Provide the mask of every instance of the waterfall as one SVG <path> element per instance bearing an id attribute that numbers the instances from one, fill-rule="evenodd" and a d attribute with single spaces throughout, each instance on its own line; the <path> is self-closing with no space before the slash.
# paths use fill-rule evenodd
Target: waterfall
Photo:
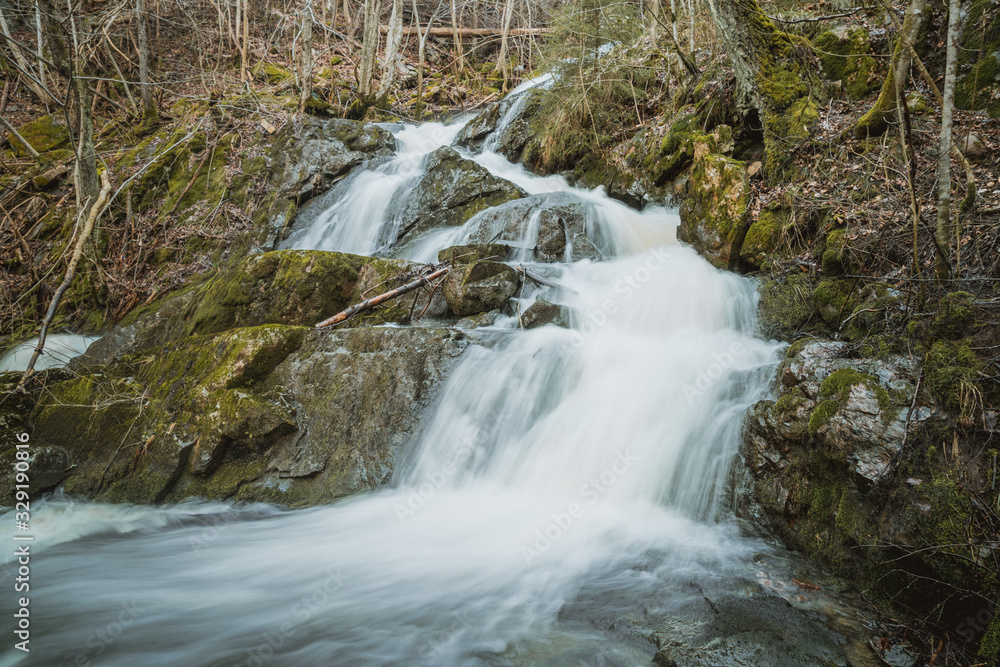
<path id="1" fill-rule="evenodd" d="M 295 511 L 194 502 L 166 508 L 129 508 L 50 499 L 33 508 L 32 661 L 6 644 L 0 651 L 2 664 L 136 666 L 384 665 L 647 665 L 652 655 L 649 626 L 688 640 L 706 623 L 691 609 L 721 597 L 765 591 L 782 575 L 764 573 L 769 546 L 743 536 L 724 514 L 725 478 L 737 451 L 741 418 L 749 406 L 766 395 L 780 346 L 755 337 L 756 294 L 750 281 L 714 268 L 675 241 L 676 212 L 654 207 L 638 213 L 598 192 L 573 189 L 560 177 L 538 178 L 486 151 L 476 161 L 531 192 L 571 192 L 594 206 L 595 223 L 614 239 L 615 254 L 609 261 L 546 265 L 547 275 L 560 287 L 526 288 L 519 308 L 543 297 L 572 309 L 572 326 L 518 331 L 516 317 L 502 318 L 491 330 L 489 344 L 471 346 L 426 415 L 389 487 L 328 506 Z M 340 186 L 340 198 L 315 224 L 292 239 L 291 246 L 374 252 L 391 221 L 392 202 L 419 176 L 421 158 L 455 129 L 425 126 L 399 132 L 400 154 L 387 164 L 359 171 Z M 809 650 L 833 656 L 840 645 L 788 606 L 786 625 L 807 628 Z M 18 565 L 8 549 L 0 575 L 9 585 Z M 432 239 L 440 243 L 461 238 L 461 230 L 445 230 Z"/>

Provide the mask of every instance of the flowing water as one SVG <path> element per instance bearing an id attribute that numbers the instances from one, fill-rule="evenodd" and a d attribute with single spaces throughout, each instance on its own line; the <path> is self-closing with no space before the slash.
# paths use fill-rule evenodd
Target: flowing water
<path id="1" fill-rule="evenodd" d="M 755 290 L 749 281 L 713 268 L 673 239 L 677 216 L 664 208 L 635 212 L 597 192 L 572 191 L 590 203 L 619 256 L 607 261 L 537 266 L 562 287 L 526 290 L 521 306 L 540 296 L 567 305 L 575 312 L 573 326 L 517 331 L 515 318 L 502 318 L 492 329 L 493 345 L 470 347 L 425 418 L 389 488 L 327 506 L 295 511 L 192 501 L 171 507 L 141 508 L 78 503 L 56 497 L 35 508 L 31 579 L 32 659 L 4 645 L 2 664 L 158 666 L 189 665 L 643 665 L 657 651 L 651 640 L 699 645 L 713 661 L 680 664 L 847 665 L 846 648 L 858 639 L 829 619 L 852 616 L 822 593 L 808 594 L 785 584 L 800 566 L 757 539 L 745 538 L 726 515 L 725 491 L 744 411 L 767 393 L 781 346 L 755 337 Z M 342 185 L 343 198 L 293 241 L 295 245 L 373 253 L 391 224 L 391 204 L 420 178 L 422 155 L 454 136 L 455 128 L 426 125 L 399 131 L 400 155 L 388 163 L 358 172 Z M 532 192 L 571 191 L 563 178 L 536 178 L 488 151 L 475 159 Z M 16 576 L 13 556 L 4 557 L 4 587 Z M 460 230 L 444 230 L 436 243 L 460 238 Z"/>
<path id="2" fill-rule="evenodd" d="M 35 364 L 34 369 L 39 370 L 64 366 L 73 358 L 83 354 L 86 350 L 98 337 L 70 334 L 49 334 L 42 352 Z M 0 359 L 0 372 L 19 372 L 25 370 L 38 342 L 37 337 L 17 345 Z"/>

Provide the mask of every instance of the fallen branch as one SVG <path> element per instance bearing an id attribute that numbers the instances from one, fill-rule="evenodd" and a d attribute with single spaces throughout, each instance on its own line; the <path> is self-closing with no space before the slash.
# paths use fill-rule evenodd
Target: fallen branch
<path id="1" fill-rule="evenodd" d="M 549 287 L 566 290 L 571 293 L 577 293 L 575 290 L 552 282 L 527 269 L 522 265 L 518 264 L 514 269 L 537 284 Z"/>
<path id="2" fill-rule="evenodd" d="M 427 27 L 422 28 L 412 27 L 405 27 L 401 29 L 404 36 L 415 35 L 419 36 L 429 29 L 430 36 L 451 36 L 455 33 L 451 27 Z M 489 28 L 463 28 L 458 30 L 459 37 L 491 36 L 500 35 L 502 30 Z M 509 30 L 507 34 L 515 36 L 543 34 L 551 33 L 551 28 L 522 28 Z M 382 35 L 388 34 L 390 26 L 380 25 L 379 30 Z"/>
<path id="3" fill-rule="evenodd" d="M 452 266 L 445 266 L 400 287 L 360 302 L 333 316 L 315 325 L 315 329 L 323 329 L 340 323 L 357 314 L 426 285 L 430 285 L 432 281 L 448 274 L 451 270 Z"/>
<path id="4" fill-rule="evenodd" d="M 85 243 L 89 238 L 111 190 L 111 184 L 106 170 L 101 173 L 102 187 L 95 202 L 89 208 L 88 213 L 81 232 L 77 238 L 76 245 L 66 271 L 65 277 L 53 297 L 41 325 L 38 343 L 17 387 L 16 392 L 25 393 L 25 384 L 32 373 L 36 362 L 43 350 L 49 327 L 62 297 L 72 283 L 77 266 L 83 254 Z"/>

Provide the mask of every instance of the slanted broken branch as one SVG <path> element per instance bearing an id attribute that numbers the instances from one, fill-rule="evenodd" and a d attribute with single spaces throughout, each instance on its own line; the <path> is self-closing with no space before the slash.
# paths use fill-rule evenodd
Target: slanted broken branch
<path id="1" fill-rule="evenodd" d="M 578 293 L 574 290 L 550 281 L 531 271 L 519 264 L 514 268 L 519 272 L 529 279 L 538 284 L 549 287 L 566 290 L 571 293 Z"/>
<path id="2" fill-rule="evenodd" d="M 435 269 L 431 274 L 424 275 L 413 281 L 390 291 L 365 300 L 315 325 L 316 329 L 323 329 L 340 323 L 361 312 L 368 310 L 385 302 L 432 283 L 435 280 L 444 276 L 451 271 L 451 265 Z"/>

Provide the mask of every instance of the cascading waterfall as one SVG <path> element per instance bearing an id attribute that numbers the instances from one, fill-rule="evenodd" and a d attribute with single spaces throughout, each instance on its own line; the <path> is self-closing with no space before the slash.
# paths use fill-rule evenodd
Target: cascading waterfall
<path id="1" fill-rule="evenodd" d="M 440 123 L 428 123 L 421 126 L 407 126 L 395 133 L 399 151 L 394 158 L 371 169 L 358 169 L 336 186 L 328 198 L 334 203 L 318 216 L 310 226 L 295 232 L 282 244 L 282 248 L 327 250 L 369 255 L 395 242 L 396 228 L 394 224 L 400 204 L 416 185 L 424 171 L 424 163 L 427 155 L 435 149 L 450 144 L 461 128 L 461 124 L 448 126 Z"/>
<path id="2" fill-rule="evenodd" d="M 570 191 L 591 203 L 618 246 L 615 260 L 549 265 L 549 275 L 560 287 L 525 290 L 522 306 L 541 296 L 573 308 L 573 326 L 517 331 L 514 317 L 493 326 L 491 344 L 471 346 L 425 418 L 389 488 L 328 506 L 296 511 L 190 502 L 167 508 L 125 508 L 52 499 L 35 508 L 32 581 L 33 661 L 5 645 L 0 660 L 5 664 L 158 666 L 193 665 L 628 665 L 649 664 L 652 645 L 622 629 L 645 618 L 662 626 L 696 602 L 761 588 L 753 554 L 769 552 L 763 543 L 742 537 L 730 521 L 717 521 L 744 411 L 765 394 L 780 346 L 755 338 L 755 293 L 751 282 L 714 269 L 690 250 L 672 242 L 677 216 L 661 208 L 635 212 L 599 192 L 574 191 L 559 177 L 537 178 L 487 152 L 477 161 L 533 192 Z M 387 225 L 386 188 L 405 189 L 428 145 L 404 148 L 394 161 L 351 178 L 333 212 L 294 239 L 294 245 L 372 252 L 375 228 Z M 836 665 L 834 639 L 810 639 Z M 8 553 L 1 575 L 9 584 L 17 565 Z"/>

